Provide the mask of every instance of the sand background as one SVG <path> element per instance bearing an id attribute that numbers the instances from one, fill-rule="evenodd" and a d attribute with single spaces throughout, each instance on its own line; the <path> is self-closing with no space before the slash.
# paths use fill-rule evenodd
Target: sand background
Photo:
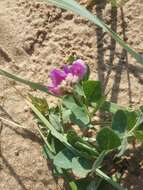
<path id="1" fill-rule="evenodd" d="M 40 4 L 33 0 L 0 0 L 0 67 L 6 70 L 28 79 L 46 84 L 48 83 L 48 74 L 52 68 L 62 66 L 66 61 L 69 55 L 74 54 L 83 59 L 91 67 L 91 77 L 94 79 L 101 79 L 105 92 L 110 88 L 111 92 L 107 98 L 124 106 L 133 106 L 137 108 L 143 104 L 143 67 L 138 63 L 129 55 L 105 33 L 103 31 L 79 16 L 67 11 L 64 11 L 49 5 Z M 8 80 L 0 76 L 0 116 L 17 122 L 26 127 L 26 130 L 20 129 L 10 125 L 7 125 L 1 122 L 0 129 L 0 190 L 54 190 L 59 189 L 52 176 L 47 163 L 42 154 L 42 144 L 31 115 L 25 103 L 19 94 L 18 91 L 25 95 L 29 92 L 41 96 L 41 93 L 33 91 L 27 87 L 17 83 Z M 112 9 L 110 5 L 103 2 L 96 5 L 90 6 L 90 10 L 101 18 L 115 31 L 122 36 L 126 42 L 138 52 L 143 54 L 143 0 L 129 0 L 122 9 Z M 135 167 L 131 167 L 132 171 L 126 180 L 129 189 L 137 190 L 141 190 L 143 185 L 142 172 L 136 173 Z M 43 94 L 51 104 L 54 102 L 53 98 Z M 135 166 L 143 159 L 141 154 L 135 164 Z M 88 1 L 79 1 L 86 6 Z"/>

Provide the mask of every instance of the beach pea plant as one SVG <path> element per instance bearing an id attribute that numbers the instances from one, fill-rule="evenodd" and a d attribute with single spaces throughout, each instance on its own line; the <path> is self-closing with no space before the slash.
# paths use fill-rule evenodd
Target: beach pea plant
<path id="1" fill-rule="evenodd" d="M 49 75 L 51 82 L 47 87 L 49 93 L 59 100 L 56 106 L 51 107 L 49 103 L 44 99 L 42 99 L 29 95 L 30 101 L 28 103 L 34 113 L 40 133 L 44 141 L 43 151 L 46 158 L 52 161 L 53 167 L 53 174 L 58 177 L 63 177 L 66 181 L 70 190 L 91 190 L 93 189 L 101 190 L 112 189 L 125 190 L 126 188 L 122 187 L 122 184 L 119 184 L 125 171 L 125 169 L 121 169 L 121 165 L 124 168 L 123 157 L 128 149 L 130 143 L 132 143 L 136 139 L 143 143 L 143 108 L 141 107 L 137 110 L 133 110 L 129 108 L 123 108 L 106 100 L 106 96 L 102 92 L 102 87 L 100 81 L 90 80 L 90 73 L 89 68 L 82 59 L 78 59 L 71 62 L 73 63 L 67 65 L 63 65 L 63 68 L 56 68 L 51 71 Z M 106 114 L 110 115 L 107 119 L 103 118 Z M 97 119 L 100 113 L 102 113 L 100 119 Z"/>
<path id="2" fill-rule="evenodd" d="M 124 156 L 129 148 L 131 143 L 132 145 L 136 139 L 141 143 L 143 142 L 143 105 L 136 110 L 119 106 L 111 102 L 106 99 L 106 94 L 103 95 L 101 81 L 90 80 L 90 73 L 88 65 L 85 64 L 83 60 L 70 57 L 70 63 L 63 65 L 63 68 L 55 68 L 49 75 L 51 83 L 47 85 L 43 85 L 27 80 L 1 69 L 0 70 L 0 75 L 4 76 L 46 93 L 46 96 L 54 96 L 58 105 L 52 107 L 47 100 L 47 98 L 41 98 L 30 95 L 26 101 L 33 113 L 37 122 L 38 130 L 44 143 L 43 152 L 47 159 L 52 161 L 53 167 L 53 174 L 58 177 L 63 177 L 65 180 L 67 185 L 67 189 L 76 190 L 102 190 L 113 189 L 124 190 L 122 177 L 125 171 L 124 162 Z M 73 0 L 42 0 L 51 3 L 61 8 L 72 11 L 84 17 L 108 33 L 129 53 L 141 64 L 143 64 L 143 60 L 142 56 L 129 47 L 124 41 L 101 20 L 86 9 Z"/>
<path id="3" fill-rule="evenodd" d="M 44 92 L 49 96 L 54 96 L 57 103 L 57 105 L 51 107 L 48 101 L 44 98 L 35 97 L 30 94 L 26 100 L 27 103 L 30 107 L 36 119 L 38 130 L 44 143 L 43 152 L 47 159 L 52 161 L 53 166 L 53 175 L 64 178 L 68 186 L 67 189 L 76 190 L 90 190 L 94 189 L 101 190 L 113 189 L 124 190 L 122 176 L 124 176 L 125 170 L 128 169 L 124 164 L 125 156 L 128 149 L 137 141 L 142 144 L 143 142 L 143 106 L 141 106 L 136 110 L 123 107 L 111 102 L 106 99 L 106 94 L 103 95 L 101 81 L 90 80 L 90 71 L 88 65 L 85 64 L 83 60 L 69 57 L 70 64 L 63 65 L 63 68 L 56 68 L 51 71 L 49 75 L 51 81 L 48 85 L 44 85 L 26 80 L 1 69 L 0 70 L 0 75 L 10 78 L 27 85 L 34 89 Z"/>

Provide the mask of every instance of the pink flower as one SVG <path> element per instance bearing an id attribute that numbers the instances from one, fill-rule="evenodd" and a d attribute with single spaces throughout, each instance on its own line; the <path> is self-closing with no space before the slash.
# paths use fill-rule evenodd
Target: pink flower
<path id="1" fill-rule="evenodd" d="M 71 72 L 72 74 L 77 76 L 81 79 L 83 79 L 83 78 L 85 75 L 87 71 L 87 67 L 83 61 L 84 60 L 79 59 L 75 61 L 74 61 L 71 67 Z"/>
<path id="2" fill-rule="evenodd" d="M 66 66 L 62 69 L 64 70 L 55 69 L 50 73 L 50 77 L 52 82 L 52 84 L 48 86 L 48 89 L 50 93 L 54 94 L 59 96 L 65 94 L 66 92 L 71 93 L 73 89 L 73 86 L 81 80 L 82 80 L 85 75 L 87 71 L 87 67 L 84 62 L 80 59 L 74 61 L 72 65 Z"/>

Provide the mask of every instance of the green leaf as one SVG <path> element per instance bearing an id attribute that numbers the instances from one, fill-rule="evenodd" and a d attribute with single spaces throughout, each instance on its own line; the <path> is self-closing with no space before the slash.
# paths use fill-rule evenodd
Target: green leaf
<path id="1" fill-rule="evenodd" d="M 55 156 L 49 149 L 46 144 L 43 146 L 43 153 L 46 159 L 48 159 L 53 160 Z M 63 175 L 63 172 L 61 168 L 55 165 L 53 167 L 53 172 L 54 176 L 59 176 Z"/>
<path id="2" fill-rule="evenodd" d="M 67 108 L 62 107 L 61 109 L 62 119 L 63 124 L 67 124 L 71 123 L 70 119 L 71 113 L 71 111 L 66 109 Z"/>
<path id="3" fill-rule="evenodd" d="M 53 166 L 53 175 L 56 177 L 63 177 L 64 175 L 63 169 L 57 166 Z"/>
<path id="4" fill-rule="evenodd" d="M 62 130 L 62 126 L 60 118 L 58 115 L 51 113 L 49 116 L 49 120 L 51 124 L 55 127 L 56 130 L 60 132 Z"/>
<path id="5" fill-rule="evenodd" d="M 76 145 L 74 144 L 78 141 L 81 142 L 85 144 L 89 144 L 87 142 L 83 140 L 80 136 L 78 136 L 74 130 L 69 130 L 67 134 L 67 138 L 68 142 L 74 146 Z"/>
<path id="6" fill-rule="evenodd" d="M 89 155 L 89 157 L 92 157 L 90 158 L 98 156 L 98 154 L 97 150 L 88 143 L 82 139 L 82 138 L 77 135 L 75 131 L 71 130 L 69 132 L 68 130 L 67 138 L 69 143 L 79 150 L 81 152 L 84 154 Z"/>
<path id="7" fill-rule="evenodd" d="M 128 131 L 127 135 L 130 136 L 132 136 L 135 130 L 136 131 L 141 125 L 142 123 L 143 125 L 143 114 L 140 110 L 138 113 L 138 117 L 135 124 L 132 128 L 132 129 Z"/>
<path id="8" fill-rule="evenodd" d="M 129 111 L 128 110 L 130 109 L 128 108 L 127 108 L 120 106 L 115 103 L 110 102 L 106 101 L 105 101 L 101 107 L 101 111 L 105 111 L 110 112 L 114 114 L 119 110 Z"/>
<path id="9" fill-rule="evenodd" d="M 116 148 L 120 146 L 121 145 L 121 141 L 118 135 L 111 129 L 107 128 L 102 128 L 104 129 L 101 129 L 97 135 L 96 140 L 97 138 L 97 144 L 99 147 L 101 151 L 106 150 L 111 150 Z"/>
<path id="10" fill-rule="evenodd" d="M 102 179 L 100 178 L 98 179 L 97 179 L 93 181 L 91 181 L 87 188 L 87 190 L 98 190 L 100 185 L 102 181 Z"/>
<path id="11" fill-rule="evenodd" d="M 142 112 L 139 116 L 139 118 L 137 122 L 137 124 L 139 127 L 142 123 L 143 125 L 143 114 Z"/>
<path id="12" fill-rule="evenodd" d="M 29 97 L 31 100 L 33 105 L 44 115 L 46 115 L 48 113 L 49 109 L 49 107 L 46 99 L 44 98 L 40 98 L 33 96 L 30 94 L 29 93 Z"/>
<path id="13" fill-rule="evenodd" d="M 116 188 L 114 187 L 106 181 L 104 180 L 103 179 L 99 185 L 98 189 L 96 190 L 116 190 Z"/>
<path id="14" fill-rule="evenodd" d="M 86 18 L 90 21 L 97 25 L 99 27 L 103 29 L 103 31 L 109 33 L 115 41 L 116 40 L 125 50 L 126 48 L 127 52 L 131 54 L 139 63 L 143 64 L 143 57 L 139 54 L 137 53 L 132 49 L 122 40 L 120 36 L 113 31 L 100 19 L 96 16 L 91 13 L 84 7 L 80 5 L 74 0 L 66 1 L 68 0 L 43 0 L 43 1 L 52 3 L 53 4 L 61 8 L 72 11 Z"/>
<path id="15" fill-rule="evenodd" d="M 66 107 L 67 108 L 70 110 L 71 110 L 72 114 L 70 119 L 71 119 L 72 122 L 78 125 L 80 126 L 78 127 L 88 127 L 88 125 L 90 121 L 89 117 L 85 109 L 85 107 L 82 107 L 77 104 L 72 96 L 65 96 L 63 100 L 63 103 Z"/>
<path id="16" fill-rule="evenodd" d="M 55 165 L 61 168 L 66 169 L 71 169 L 72 167 L 72 160 L 75 156 L 72 152 L 67 149 L 64 149 L 64 150 L 58 153 L 55 157 L 53 162 L 54 164 Z"/>
<path id="17" fill-rule="evenodd" d="M 91 80 L 83 82 L 83 89 L 86 97 L 89 103 L 95 102 L 99 101 L 102 97 L 102 91 L 101 82 L 99 81 L 92 81 Z"/>
<path id="18" fill-rule="evenodd" d="M 68 63 L 71 64 L 78 59 L 78 57 L 74 55 L 70 55 L 67 60 Z"/>
<path id="19" fill-rule="evenodd" d="M 127 127 L 127 118 L 125 112 L 122 110 L 118 110 L 115 114 L 113 118 L 112 125 L 112 129 L 118 133 L 119 134 L 123 134 L 125 131 Z"/>
<path id="20" fill-rule="evenodd" d="M 143 113 L 143 104 L 141 107 L 140 105 L 140 109 Z"/>
<path id="21" fill-rule="evenodd" d="M 127 119 L 127 126 L 128 130 L 132 129 L 136 123 L 138 115 L 136 112 L 137 111 L 125 111 L 125 112 Z"/>
<path id="22" fill-rule="evenodd" d="M 69 182 L 69 187 L 70 185 L 71 190 L 78 190 L 78 188 L 75 182 L 74 181 L 70 181 L 72 182 Z"/>
<path id="23" fill-rule="evenodd" d="M 134 131 L 134 134 L 137 139 L 142 143 L 143 143 L 143 131 L 141 130 L 138 130 Z"/>
<path id="24" fill-rule="evenodd" d="M 83 158 L 75 157 L 72 159 L 72 170 L 75 176 L 78 177 L 82 178 L 86 177 L 89 172 L 91 171 L 92 167 L 92 162 L 89 161 Z"/>
<path id="25" fill-rule="evenodd" d="M 83 178 L 75 181 L 76 184 L 78 188 L 78 190 L 87 190 L 87 188 L 89 185 L 91 181 L 91 179 L 90 179 L 86 177 L 87 178 Z"/>
<path id="26" fill-rule="evenodd" d="M 75 145 L 75 146 L 82 154 L 86 154 L 90 160 L 91 159 L 94 158 L 98 156 L 98 152 L 97 151 L 94 147 L 92 147 L 80 142 L 76 142 Z"/>
<path id="27" fill-rule="evenodd" d="M 82 86 L 80 84 L 76 84 L 78 85 L 75 85 L 74 90 L 75 94 L 76 92 L 77 94 L 81 99 L 84 95 L 84 92 Z"/>
<path id="28" fill-rule="evenodd" d="M 52 151 L 53 149 L 55 154 L 56 154 L 64 149 L 65 149 L 65 145 L 62 143 L 56 138 L 50 134 L 49 134 L 47 138 L 47 140 L 50 144 L 52 148 Z"/>

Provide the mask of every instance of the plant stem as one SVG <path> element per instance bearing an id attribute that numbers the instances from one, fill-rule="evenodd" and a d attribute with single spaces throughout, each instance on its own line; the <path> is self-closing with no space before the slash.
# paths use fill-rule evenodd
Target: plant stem
<path id="1" fill-rule="evenodd" d="M 78 103 L 83 107 L 87 114 L 89 118 L 90 122 L 88 123 L 91 123 L 92 119 L 89 111 L 87 106 L 85 105 L 81 99 L 81 97 L 79 97 L 79 95 L 77 93 L 73 92 L 73 96 Z"/>
<path id="2" fill-rule="evenodd" d="M 112 179 L 99 169 L 96 169 L 96 174 L 103 179 L 109 183 L 118 190 L 128 190 L 124 188 L 119 185 L 119 184 L 112 180 Z"/>
<path id="3" fill-rule="evenodd" d="M 105 102 L 105 97 L 101 97 L 103 98 L 99 101 L 101 102 L 95 106 L 93 112 L 89 115 L 91 115 L 91 119 L 97 111 L 102 107 Z"/>
<path id="4" fill-rule="evenodd" d="M 111 0 L 111 3 L 112 7 L 117 7 L 117 0 Z"/>

